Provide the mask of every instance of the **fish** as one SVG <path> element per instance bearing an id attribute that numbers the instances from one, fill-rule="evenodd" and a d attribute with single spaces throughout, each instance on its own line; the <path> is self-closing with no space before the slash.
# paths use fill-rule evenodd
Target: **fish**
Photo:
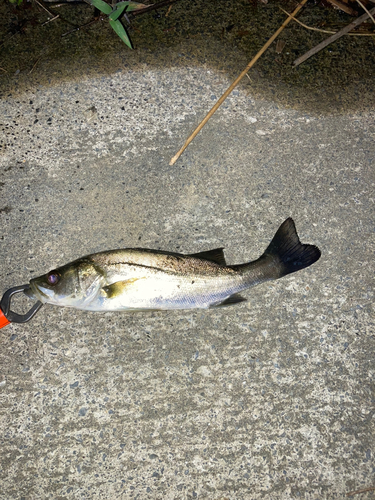
<path id="1" fill-rule="evenodd" d="M 25 292 L 28 296 L 41 302 L 95 312 L 196 309 L 206 309 L 237 304 L 247 299 L 239 293 L 249 288 L 270 280 L 275 280 L 308 267 L 320 259 L 321 253 L 316 246 L 300 242 L 293 219 L 288 217 L 281 225 L 266 250 L 257 260 L 237 265 L 227 265 L 222 248 L 191 254 L 184 254 L 140 248 L 132 248 L 104 251 L 85 256 L 36 278 L 31 279 L 29 287 Z"/>

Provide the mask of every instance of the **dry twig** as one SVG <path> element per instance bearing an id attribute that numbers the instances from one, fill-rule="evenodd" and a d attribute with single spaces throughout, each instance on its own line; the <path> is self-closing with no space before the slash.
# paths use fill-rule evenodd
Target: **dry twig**
<path id="1" fill-rule="evenodd" d="M 322 42 L 312 49 L 311 49 L 302 56 L 296 59 L 293 64 L 297 66 L 309 58 L 341 37 L 346 34 L 357 26 L 363 23 L 371 14 L 375 14 L 375 7 L 368 12 L 364 14 L 336 33 L 327 39 Z"/>
<path id="2" fill-rule="evenodd" d="M 50 19 L 42 24 L 42 26 L 43 26 L 55 20 L 61 16 L 59 14 L 57 15 L 51 19 Z"/>
<path id="3" fill-rule="evenodd" d="M 364 493 L 370 491 L 375 491 L 375 487 L 370 487 L 363 489 L 349 492 L 345 495 L 348 496 L 352 496 L 358 494 Z"/>
<path id="4" fill-rule="evenodd" d="M 137 16 L 144 13 L 163 7 L 168 6 L 180 0 L 164 0 L 162 1 L 144 8 L 135 10 L 130 13 L 129 12 L 130 17 Z"/>
<path id="5" fill-rule="evenodd" d="M 188 146 L 216 111 L 251 68 L 272 43 L 304 5 L 307 0 L 302 0 L 297 6 L 295 10 L 289 16 L 274 34 L 267 42 L 230 86 L 219 99 L 193 132 L 186 141 L 182 147 L 172 159 L 169 164 L 173 165 Z"/>
<path id="6" fill-rule="evenodd" d="M 375 19 L 374 18 L 368 10 L 363 4 L 360 0 L 356 0 L 363 9 L 367 13 L 374 23 L 375 23 Z"/>
<path id="7" fill-rule="evenodd" d="M 55 14 L 50 11 L 41 3 L 38 0 L 34 0 L 39 6 L 47 12 L 50 16 L 55 17 L 56 17 Z"/>
<path id="8" fill-rule="evenodd" d="M 31 74 L 36 66 L 40 60 L 42 56 L 40 56 L 35 62 L 30 71 L 29 70 L 29 74 Z"/>
<path id="9" fill-rule="evenodd" d="M 354 17 L 358 15 L 358 12 L 351 8 L 347 5 L 339 0 L 328 0 L 328 2 L 348 14 Z"/>
<path id="10" fill-rule="evenodd" d="M 84 29 L 99 21 L 103 19 L 102 15 L 101 17 L 100 15 L 99 18 L 93 20 L 83 25 L 76 27 L 69 31 L 61 35 L 61 37 L 64 37 L 82 29 Z"/>
<path id="11" fill-rule="evenodd" d="M 319 28 L 311 27 L 305 24 L 296 18 L 292 19 L 303 27 L 309 30 L 311 30 L 328 34 L 334 34 L 338 32 L 336 31 L 328 30 L 324 30 Z M 375 36 L 375 33 L 347 33 L 348 36 Z M 285 14 L 289 15 L 289 13 L 282 8 L 280 6 L 279 9 L 283 11 Z"/>
<path id="12" fill-rule="evenodd" d="M 19 33 L 16 33 L 18 32 L 14 33 L 9 36 L 4 41 L 0 43 L 0 48 L 2 48 L 5 44 L 5 43 L 11 39 L 17 34 Z"/>

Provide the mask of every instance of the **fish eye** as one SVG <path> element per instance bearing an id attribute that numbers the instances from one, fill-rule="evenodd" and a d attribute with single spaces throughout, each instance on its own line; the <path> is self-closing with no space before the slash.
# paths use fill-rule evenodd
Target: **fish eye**
<path id="1" fill-rule="evenodd" d="M 60 274 L 56 271 L 50 271 L 47 276 L 47 283 L 53 286 L 57 284 L 60 280 Z"/>

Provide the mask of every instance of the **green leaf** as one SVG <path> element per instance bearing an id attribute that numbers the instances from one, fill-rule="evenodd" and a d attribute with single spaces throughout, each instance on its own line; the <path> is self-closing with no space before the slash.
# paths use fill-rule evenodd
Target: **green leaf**
<path id="1" fill-rule="evenodd" d="M 132 49 L 133 47 L 124 27 L 118 19 L 114 21 L 113 22 L 110 18 L 109 22 L 111 26 L 124 43 L 130 48 Z"/>
<path id="2" fill-rule="evenodd" d="M 117 20 L 123 12 L 126 9 L 127 5 L 122 5 L 118 7 L 118 3 L 115 8 L 109 16 L 109 19 L 113 21 Z M 128 2 L 121 2 L 122 4 L 126 4 Z"/>
<path id="3" fill-rule="evenodd" d="M 126 8 L 128 12 L 142 8 L 147 7 L 147 5 L 141 3 L 130 1 L 126 1 L 120 2 L 115 5 L 114 9 L 107 3 L 102 0 L 88 0 L 89 3 L 98 9 L 106 15 L 115 14 L 119 12 L 117 16 L 114 20 L 118 18 Z M 16 2 L 20 2 L 23 0 L 9 0 L 14 3 Z"/>
<path id="4" fill-rule="evenodd" d="M 111 14 L 112 10 L 111 6 L 102 0 L 89 0 L 90 4 L 97 8 L 98 9 L 102 12 L 107 15 Z"/>
<path id="5" fill-rule="evenodd" d="M 124 27 L 121 23 L 118 18 L 122 15 L 124 11 L 133 11 L 147 6 L 139 2 L 127 1 L 118 2 L 112 10 L 111 6 L 102 0 L 88 0 L 89 3 L 98 9 L 105 14 L 109 16 L 109 22 L 111 26 L 124 43 L 130 48 L 132 49 L 133 47 L 129 37 Z"/>
<path id="6" fill-rule="evenodd" d="M 124 11 L 125 10 L 128 12 L 142 8 L 146 7 L 146 5 L 140 3 L 128 1 L 124 1 L 116 4 L 113 10 L 109 16 L 110 20 L 114 21 L 119 18 Z"/>

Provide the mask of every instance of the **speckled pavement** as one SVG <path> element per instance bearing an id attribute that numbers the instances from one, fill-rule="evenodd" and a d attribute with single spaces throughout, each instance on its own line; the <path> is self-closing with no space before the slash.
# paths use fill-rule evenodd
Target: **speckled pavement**
<path id="1" fill-rule="evenodd" d="M 255 98 L 250 87 L 236 90 L 172 168 L 168 162 L 230 82 L 226 75 L 202 64 L 164 68 L 136 63 L 114 73 L 34 87 L 19 94 L 5 94 L 0 102 L 3 142 L 0 156 L 1 292 L 85 254 L 118 247 L 144 247 L 191 253 L 224 246 L 228 263 L 241 263 L 259 257 L 284 218 L 293 217 L 302 241 L 320 246 L 322 260 L 304 271 L 245 292 L 247 303 L 217 310 L 99 314 L 45 306 L 29 324 L 8 326 L 0 331 L 0 499 L 252 499 L 344 499 L 347 492 L 374 487 L 374 212 L 375 110 L 336 112 L 318 114 Z M 361 500 L 374 498 L 374 490 L 355 496 Z"/>

